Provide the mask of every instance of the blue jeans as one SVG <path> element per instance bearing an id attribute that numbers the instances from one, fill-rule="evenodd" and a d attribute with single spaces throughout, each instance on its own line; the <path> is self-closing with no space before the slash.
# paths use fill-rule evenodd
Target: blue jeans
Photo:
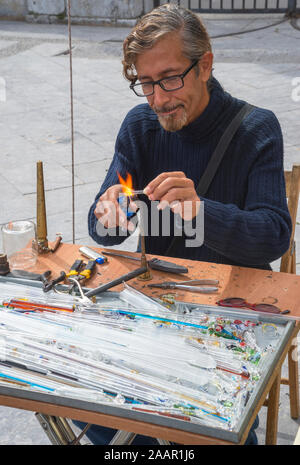
<path id="1" fill-rule="evenodd" d="M 117 430 L 97 425 L 91 425 L 87 431 L 86 435 L 91 442 L 95 445 L 107 445 L 115 435 Z M 258 416 L 257 416 L 249 432 L 245 445 L 257 445 L 258 443 L 257 437 L 255 431 L 259 424 L 259 420 Z M 134 445 L 158 445 L 158 441 L 154 438 L 141 435 L 136 435 L 132 443 Z M 82 430 L 83 430 L 86 425 L 86 423 L 81 422 L 73 420 L 73 423 Z"/>
<path id="2" fill-rule="evenodd" d="M 86 435 L 91 442 L 95 445 L 107 445 L 112 439 L 118 430 L 92 424 L 89 428 L 86 433 Z M 136 435 L 132 443 L 134 445 L 158 445 L 158 441 L 154 438 L 140 435 Z M 86 425 L 86 423 L 78 421 L 73 420 L 73 422 L 79 429 L 83 430 Z"/>
<path id="3" fill-rule="evenodd" d="M 258 441 L 257 436 L 255 431 L 259 425 L 259 417 L 257 416 L 250 430 L 246 441 L 244 445 L 258 445 Z"/>

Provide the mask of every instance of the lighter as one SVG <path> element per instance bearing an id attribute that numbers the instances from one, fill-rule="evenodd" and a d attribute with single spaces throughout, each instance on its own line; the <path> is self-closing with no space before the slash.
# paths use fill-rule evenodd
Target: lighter
<path id="1" fill-rule="evenodd" d="M 118 198 L 118 202 L 122 211 L 126 214 L 128 220 L 129 219 L 131 218 L 137 213 L 131 209 L 129 205 L 129 197 L 125 195 L 120 195 Z"/>
<path id="2" fill-rule="evenodd" d="M 107 258 L 102 255 L 94 250 L 87 247 L 82 247 L 78 250 L 82 253 L 81 254 L 96 261 L 96 263 L 101 264 L 107 262 Z"/>

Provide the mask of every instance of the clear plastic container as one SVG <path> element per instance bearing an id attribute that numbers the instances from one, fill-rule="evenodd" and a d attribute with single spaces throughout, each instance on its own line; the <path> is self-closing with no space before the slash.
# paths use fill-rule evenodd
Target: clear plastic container
<path id="1" fill-rule="evenodd" d="M 32 267 L 36 264 L 37 258 L 37 253 L 33 246 L 32 241 L 36 239 L 36 228 L 35 223 L 29 220 L 22 221 L 13 221 L 2 226 L 2 241 L 4 252 L 7 256 L 10 268 L 11 271 L 18 269 L 27 269 Z"/>

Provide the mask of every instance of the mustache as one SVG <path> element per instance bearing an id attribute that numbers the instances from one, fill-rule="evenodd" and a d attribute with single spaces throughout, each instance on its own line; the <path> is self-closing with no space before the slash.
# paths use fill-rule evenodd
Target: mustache
<path id="1" fill-rule="evenodd" d="M 179 105 L 165 106 L 162 107 L 152 106 L 153 111 L 155 111 L 155 113 L 159 115 L 165 113 L 172 111 L 180 107 L 184 107 L 183 106 L 182 104 L 177 104 Z"/>

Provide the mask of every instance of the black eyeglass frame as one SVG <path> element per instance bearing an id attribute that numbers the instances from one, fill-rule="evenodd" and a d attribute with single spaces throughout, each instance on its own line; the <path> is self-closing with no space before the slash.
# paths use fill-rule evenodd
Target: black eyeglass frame
<path id="1" fill-rule="evenodd" d="M 182 74 L 178 75 L 169 76 L 156 81 L 149 81 L 141 83 L 135 84 L 136 83 L 131 83 L 129 87 L 138 97 L 146 97 L 150 96 L 154 94 L 154 87 L 155 85 L 159 85 L 163 90 L 167 92 L 171 92 L 179 89 L 183 87 L 184 87 L 184 79 L 189 72 L 198 64 L 199 60 L 195 60 Z M 182 82 L 180 86 L 173 89 L 168 89 L 164 88 L 163 83 L 163 81 L 174 79 L 175 78 L 180 78 Z M 150 93 L 145 94 L 141 95 L 136 92 L 135 87 L 140 87 L 146 84 L 152 84 L 152 92 Z"/>

